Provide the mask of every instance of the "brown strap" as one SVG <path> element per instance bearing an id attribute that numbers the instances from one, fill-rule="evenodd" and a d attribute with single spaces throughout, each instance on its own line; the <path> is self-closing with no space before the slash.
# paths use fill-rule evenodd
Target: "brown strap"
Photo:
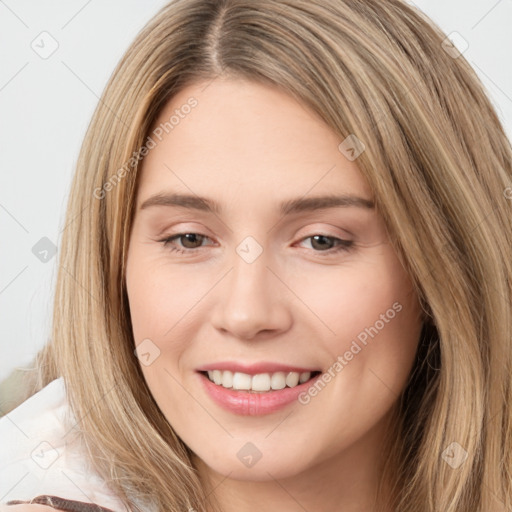
<path id="1" fill-rule="evenodd" d="M 66 512 L 115 512 L 110 509 L 94 504 L 70 500 L 54 496 L 46 495 L 41 495 L 29 501 L 12 500 L 6 503 L 7 505 L 28 504 L 39 504 L 48 506 Z"/>

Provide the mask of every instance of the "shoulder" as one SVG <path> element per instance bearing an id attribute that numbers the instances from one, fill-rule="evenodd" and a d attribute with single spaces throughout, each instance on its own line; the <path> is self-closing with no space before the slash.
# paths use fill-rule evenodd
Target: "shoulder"
<path id="1" fill-rule="evenodd" d="M 12 500 L 30 500 L 39 495 L 51 495 L 73 500 L 96 504 L 118 511 L 123 511 L 127 509 L 108 488 L 103 480 L 90 469 L 85 452 L 76 434 L 78 423 L 72 414 L 68 404 L 64 380 L 60 378 L 52 382 L 8 414 L 0 418 L 0 503 L 6 503 Z"/>

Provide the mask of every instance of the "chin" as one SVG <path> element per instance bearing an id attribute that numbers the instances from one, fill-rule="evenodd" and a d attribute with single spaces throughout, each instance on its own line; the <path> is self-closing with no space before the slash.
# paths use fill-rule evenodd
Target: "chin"
<path id="1" fill-rule="evenodd" d="M 305 462 L 304 452 L 299 454 L 286 452 L 281 454 L 277 450 L 272 450 L 272 454 L 266 456 L 265 453 L 261 453 L 261 458 L 250 460 L 242 450 L 240 457 L 237 453 L 241 451 L 237 446 L 241 443 L 237 443 L 236 451 L 233 456 L 228 455 L 233 452 L 227 448 L 222 457 L 212 457 L 211 453 L 201 459 L 199 463 L 207 466 L 212 470 L 221 475 L 227 476 L 231 479 L 243 481 L 270 481 L 276 479 L 284 479 L 295 476 L 299 473 L 307 469 Z M 194 462 L 197 463 L 198 455 L 195 455 Z M 271 451 L 270 446 L 265 451 Z M 251 453 L 249 448 L 245 453 Z"/>

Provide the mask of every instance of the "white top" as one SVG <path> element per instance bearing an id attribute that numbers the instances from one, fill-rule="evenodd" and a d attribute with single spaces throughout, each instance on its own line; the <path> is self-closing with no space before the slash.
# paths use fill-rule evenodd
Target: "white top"
<path id="1" fill-rule="evenodd" d="M 76 424 L 67 402 L 64 380 L 59 377 L 8 414 L 0 418 L 0 503 L 6 503 L 11 500 L 30 500 L 40 495 L 52 495 L 67 499 L 96 504 L 120 512 L 128 510 L 108 488 L 103 480 L 88 467 L 87 459 L 73 430 Z"/>

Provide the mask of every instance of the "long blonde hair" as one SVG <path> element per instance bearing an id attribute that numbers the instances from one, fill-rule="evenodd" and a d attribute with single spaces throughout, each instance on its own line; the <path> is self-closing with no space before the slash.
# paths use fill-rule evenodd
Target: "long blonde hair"
<path id="1" fill-rule="evenodd" d="M 512 508 L 512 227 L 512 153 L 510 143 L 475 72 L 455 49 L 445 50 L 445 34 L 420 11 L 398 0 L 177 0 L 164 7 L 142 30 L 116 68 L 97 106 L 80 152 L 67 209 L 66 225 L 61 242 L 51 341 L 40 356 L 41 386 L 62 375 L 67 383 L 70 403 L 96 470 L 129 507 L 137 510 L 136 497 L 165 511 L 207 510 L 207 496 L 190 459 L 190 451 L 173 431 L 150 394 L 136 359 L 125 284 L 125 263 L 140 164 L 151 127 L 165 103 L 188 84 L 221 76 L 241 77 L 279 86 L 316 112 L 343 140 L 353 133 L 366 147 L 356 163 L 372 188 L 397 254 L 410 274 L 427 316 L 413 372 L 401 398 L 386 473 L 392 480 L 396 496 L 393 509 L 398 512 L 493 512 Z M 459 468 L 446 462 L 455 450 L 467 457 Z"/>

